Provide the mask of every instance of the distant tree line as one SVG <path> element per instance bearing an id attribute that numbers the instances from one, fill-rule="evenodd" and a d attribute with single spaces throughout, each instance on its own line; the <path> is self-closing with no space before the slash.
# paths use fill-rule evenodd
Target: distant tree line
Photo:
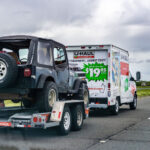
<path id="1" fill-rule="evenodd" d="M 136 84 L 138 86 L 150 86 L 150 81 L 137 81 Z"/>

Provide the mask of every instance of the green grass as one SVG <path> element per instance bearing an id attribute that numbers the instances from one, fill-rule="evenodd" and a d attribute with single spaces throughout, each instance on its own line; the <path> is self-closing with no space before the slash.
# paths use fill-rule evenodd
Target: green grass
<path id="1" fill-rule="evenodd" d="M 148 89 L 142 89 L 142 87 L 138 88 L 140 87 L 137 88 L 137 93 L 138 97 L 150 96 L 150 88 Z M 145 88 L 147 88 L 146 86 Z M 143 86 L 143 88 L 144 88 L 144 87 Z"/>
<path id="2" fill-rule="evenodd" d="M 146 88 L 150 88 L 150 86 L 137 86 L 137 89 Z"/>

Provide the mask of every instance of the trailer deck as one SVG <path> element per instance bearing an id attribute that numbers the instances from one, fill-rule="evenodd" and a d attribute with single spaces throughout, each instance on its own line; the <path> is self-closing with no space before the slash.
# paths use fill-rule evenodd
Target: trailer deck
<path id="1" fill-rule="evenodd" d="M 9 112 L 7 109 L 3 110 L 6 114 L 2 116 L 1 114 L 0 119 L 0 127 L 4 127 L 19 128 L 42 128 L 44 129 L 56 126 L 60 126 L 61 123 L 64 118 L 63 118 L 65 110 L 65 107 L 69 108 L 71 113 L 71 109 L 71 108 L 79 106 L 83 106 L 84 110 L 83 115 L 83 119 L 87 118 L 89 113 L 89 108 L 84 106 L 84 101 L 80 100 L 71 100 L 67 101 L 60 101 L 55 103 L 51 112 L 46 112 L 40 113 L 35 109 L 36 110 L 26 109 L 22 108 L 22 110 L 18 109 L 10 111 L 10 115 L 6 113 Z M 73 114 L 69 114 L 71 115 Z"/>

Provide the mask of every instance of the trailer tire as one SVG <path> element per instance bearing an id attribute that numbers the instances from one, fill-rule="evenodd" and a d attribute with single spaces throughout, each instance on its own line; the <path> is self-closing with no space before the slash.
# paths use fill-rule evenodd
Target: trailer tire
<path id="1" fill-rule="evenodd" d="M 131 110 L 135 110 L 137 107 L 137 97 L 138 96 L 134 95 L 133 102 L 129 104 Z"/>
<path id="2" fill-rule="evenodd" d="M 115 105 L 111 106 L 110 109 L 112 115 L 118 115 L 119 111 L 119 101 L 120 100 L 116 99 Z"/>
<path id="3" fill-rule="evenodd" d="M 72 123 L 72 118 L 70 110 L 68 106 L 65 106 L 62 117 L 60 124 L 59 129 L 61 135 L 66 135 L 70 132 Z"/>
<path id="4" fill-rule="evenodd" d="M 42 112 L 49 112 L 51 111 L 53 106 L 56 100 L 57 102 L 58 98 L 58 91 L 55 83 L 51 81 L 47 81 L 45 84 L 43 89 L 37 92 L 37 96 L 36 94 L 37 100 L 36 104 L 37 106 L 39 111 Z"/>
<path id="5" fill-rule="evenodd" d="M 80 105 L 76 105 L 78 106 L 74 106 L 76 107 L 72 109 L 72 129 L 73 131 L 77 131 L 81 129 L 83 125 L 83 117 L 84 119 L 83 112 L 83 107 Z"/>

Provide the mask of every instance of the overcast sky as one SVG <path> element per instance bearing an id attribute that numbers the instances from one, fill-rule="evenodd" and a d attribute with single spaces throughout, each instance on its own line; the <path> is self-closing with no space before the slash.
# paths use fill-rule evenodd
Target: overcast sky
<path id="1" fill-rule="evenodd" d="M 129 51 L 130 55 L 130 63 L 131 61 L 130 70 L 134 76 L 136 71 L 141 71 L 143 80 L 150 80 L 150 60 L 149 55 L 150 57 L 150 1 L 148 0 L 1 0 L 0 3 L 0 36 L 7 35 L 22 34 L 35 35 L 48 38 L 51 38 L 62 43 L 66 45 L 85 44 L 113 44 L 125 49 Z"/>

